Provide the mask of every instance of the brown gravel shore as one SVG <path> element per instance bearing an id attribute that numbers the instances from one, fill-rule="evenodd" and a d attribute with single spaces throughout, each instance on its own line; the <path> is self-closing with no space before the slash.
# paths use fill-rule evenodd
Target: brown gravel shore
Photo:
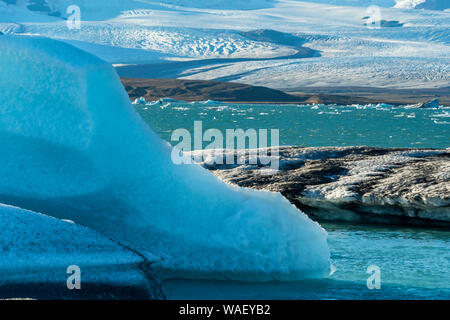
<path id="1" fill-rule="evenodd" d="M 178 100 L 191 101 L 198 101 L 213 100 L 225 102 L 244 103 L 300 103 L 304 104 L 315 103 L 348 105 L 353 104 L 384 103 L 395 105 L 404 104 L 414 104 L 428 101 L 438 98 L 443 105 L 450 106 L 450 87 L 435 89 L 393 89 L 362 87 L 306 87 L 293 89 L 289 92 L 263 87 L 231 82 L 173 79 L 154 79 L 120 78 L 131 100 L 144 96 L 148 100 L 155 100 L 167 97 Z"/>

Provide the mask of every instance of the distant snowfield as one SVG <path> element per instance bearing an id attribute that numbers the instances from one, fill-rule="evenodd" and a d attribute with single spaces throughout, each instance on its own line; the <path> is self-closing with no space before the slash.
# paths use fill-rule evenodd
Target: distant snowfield
<path id="1" fill-rule="evenodd" d="M 114 64 L 162 64 L 149 69 L 148 78 L 162 77 L 235 81 L 278 88 L 292 88 L 308 86 L 368 86 L 398 88 L 433 88 L 449 86 L 450 44 L 450 11 L 411 9 L 415 7 L 443 9 L 443 5 L 433 0 L 329 0 L 295 1 L 291 0 L 209 1 L 166 0 L 163 4 L 151 1 L 78 1 L 83 22 L 80 30 L 69 30 L 63 18 L 51 16 L 46 12 L 30 11 L 27 7 L 27 0 L 19 0 L 16 5 L 7 5 L 0 0 L 0 32 L 37 34 L 66 41 L 96 55 Z M 302 58 L 294 57 L 299 44 L 287 43 L 284 36 L 297 36 L 305 47 L 320 51 L 320 57 Z M 399 27 L 383 27 L 379 29 L 370 29 L 365 24 L 371 14 L 367 9 L 371 4 L 380 6 L 380 17 L 383 26 L 394 25 Z M 67 17 L 65 10 L 74 1 L 62 0 L 46 0 L 48 11 Z M 289 35 L 278 34 L 272 37 L 261 38 L 249 37 L 242 32 L 260 29 L 275 30 Z M 181 63 L 166 65 L 167 60 L 186 61 Z M 194 65 L 188 60 L 205 60 Z"/>

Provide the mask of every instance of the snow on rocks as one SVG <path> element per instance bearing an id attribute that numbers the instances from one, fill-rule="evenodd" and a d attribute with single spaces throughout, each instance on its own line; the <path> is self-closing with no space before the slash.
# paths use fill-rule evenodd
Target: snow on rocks
<path id="1" fill-rule="evenodd" d="M 439 99 L 435 99 L 433 100 L 416 104 L 412 105 L 409 105 L 405 106 L 405 108 L 410 109 L 424 109 L 439 108 Z"/>
<path id="2" fill-rule="evenodd" d="M 430 226 L 450 228 L 450 154 L 449 150 L 407 149 L 391 149 L 360 147 L 324 147 L 318 148 L 280 147 L 279 153 L 280 171 L 270 176 L 260 174 L 261 165 L 250 165 L 249 161 L 259 150 L 254 150 L 249 152 L 237 151 L 235 156 L 244 164 L 231 166 L 214 164 L 221 163 L 211 157 L 210 153 L 222 154 L 216 151 L 205 151 L 205 161 L 200 164 L 209 169 L 224 181 L 241 186 L 280 192 L 299 208 L 315 219 L 326 220 Z M 200 151 L 195 151 L 193 155 L 199 156 Z"/>

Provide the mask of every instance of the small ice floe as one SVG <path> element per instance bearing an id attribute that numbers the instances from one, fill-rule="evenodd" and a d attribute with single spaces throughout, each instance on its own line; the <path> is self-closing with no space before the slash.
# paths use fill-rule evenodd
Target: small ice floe
<path id="1" fill-rule="evenodd" d="M 213 100 L 207 100 L 205 101 L 201 101 L 197 103 L 199 103 L 207 105 L 216 104 L 222 104 L 222 102 Z"/>
<path id="2" fill-rule="evenodd" d="M 214 110 L 218 112 L 221 112 L 229 108 L 227 107 L 229 106 L 220 106 L 216 107 L 209 107 L 206 109 L 213 110 Z"/>
<path id="3" fill-rule="evenodd" d="M 132 103 L 132 104 L 137 105 L 145 105 L 146 103 L 146 101 L 144 97 L 139 97 L 141 98 L 136 98 Z"/>
<path id="4" fill-rule="evenodd" d="M 449 118 L 450 116 L 450 112 L 446 111 L 444 113 L 438 114 L 433 114 L 432 117 L 435 118 Z"/>
<path id="5" fill-rule="evenodd" d="M 244 109 L 235 108 L 231 107 L 230 109 L 232 112 L 236 112 L 242 114 L 242 113 L 246 113 L 246 110 Z"/>
<path id="6" fill-rule="evenodd" d="M 428 109 L 439 108 L 439 99 L 435 99 L 430 101 L 416 104 L 410 105 L 406 105 L 405 108 L 408 109 Z"/>
<path id="7" fill-rule="evenodd" d="M 335 109 L 331 109 L 330 111 L 320 112 L 318 113 L 321 114 L 335 115 L 339 115 L 340 113 L 339 111 Z"/>
<path id="8" fill-rule="evenodd" d="M 184 103 L 184 101 L 180 100 L 172 99 L 174 98 L 165 97 L 164 98 L 160 98 L 158 101 L 158 102 L 163 103 Z"/>
<path id="9" fill-rule="evenodd" d="M 389 104 L 384 103 L 380 103 L 380 104 L 375 105 L 375 109 L 379 110 L 388 111 L 386 110 L 391 110 L 393 106 Z"/>
<path id="10" fill-rule="evenodd" d="M 170 103 L 166 103 L 166 104 L 160 106 L 161 109 L 165 109 L 171 105 Z"/>
<path id="11" fill-rule="evenodd" d="M 436 119 L 435 119 L 432 121 L 436 124 L 445 124 L 443 125 L 448 124 L 446 125 L 450 124 L 450 122 L 446 121 L 440 121 Z"/>
<path id="12" fill-rule="evenodd" d="M 416 114 L 414 113 L 410 113 L 412 114 L 408 114 L 407 117 L 408 118 L 416 118 Z"/>

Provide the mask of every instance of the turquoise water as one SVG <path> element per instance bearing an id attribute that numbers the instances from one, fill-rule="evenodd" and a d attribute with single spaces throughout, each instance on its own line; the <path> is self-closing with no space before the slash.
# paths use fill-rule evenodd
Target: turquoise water
<path id="1" fill-rule="evenodd" d="M 330 247 L 332 262 L 336 270 L 328 279 L 293 282 L 251 283 L 242 282 L 171 279 L 163 281 L 163 288 L 170 299 L 331 299 L 450 299 L 450 232 L 444 231 L 357 225 L 323 223 L 322 225 L 329 233 L 328 243 Z M 368 290 L 367 280 L 370 275 L 366 273 L 367 266 L 377 265 L 381 271 L 381 290 Z"/>
<path id="2" fill-rule="evenodd" d="M 280 145 L 319 146 L 338 146 L 365 145 L 375 147 L 406 147 L 445 148 L 450 147 L 450 108 L 430 109 L 407 109 L 400 107 L 374 106 L 332 106 L 316 105 L 310 106 L 288 105 L 257 105 L 223 104 L 212 105 L 198 103 L 194 104 L 184 103 L 168 103 L 152 105 L 136 105 L 136 108 L 148 124 L 165 140 L 170 141 L 172 131 L 177 128 L 185 128 L 192 132 L 194 121 L 202 121 L 204 131 L 211 128 L 217 128 L 225 135 L 225 129 L 279 129 Z"/>
<path id="3" fill-rule="evenodd" d="M 172 279 L 162 282 L 169 299 L 450 299 L 450 231 L 322 223 L 323 227 L 328 231 L 332 262 L 336 270 L 328 279 L 291 282 L 252 283 L 228 281 Z M 450 109 L 415 110 L 382 106 L 308 106 L 286 105 L 219 105 L 175 103 L 135 106 L 147 123 L 163 138 L 169 142 L 173 129 L 185 128 L 192 132 L 193 121 L 202 120 L 204 129 L 217 128 L 225 134 L 225 129 L 280 129 L 280 145 L 334 146 L 363 145 L 385 147 L 417 147 L 448 148 L 450 139 Z M 381 290 L 371 290 L 367 289 L 367 266 L 377 265 L 381 271 Z"/>

